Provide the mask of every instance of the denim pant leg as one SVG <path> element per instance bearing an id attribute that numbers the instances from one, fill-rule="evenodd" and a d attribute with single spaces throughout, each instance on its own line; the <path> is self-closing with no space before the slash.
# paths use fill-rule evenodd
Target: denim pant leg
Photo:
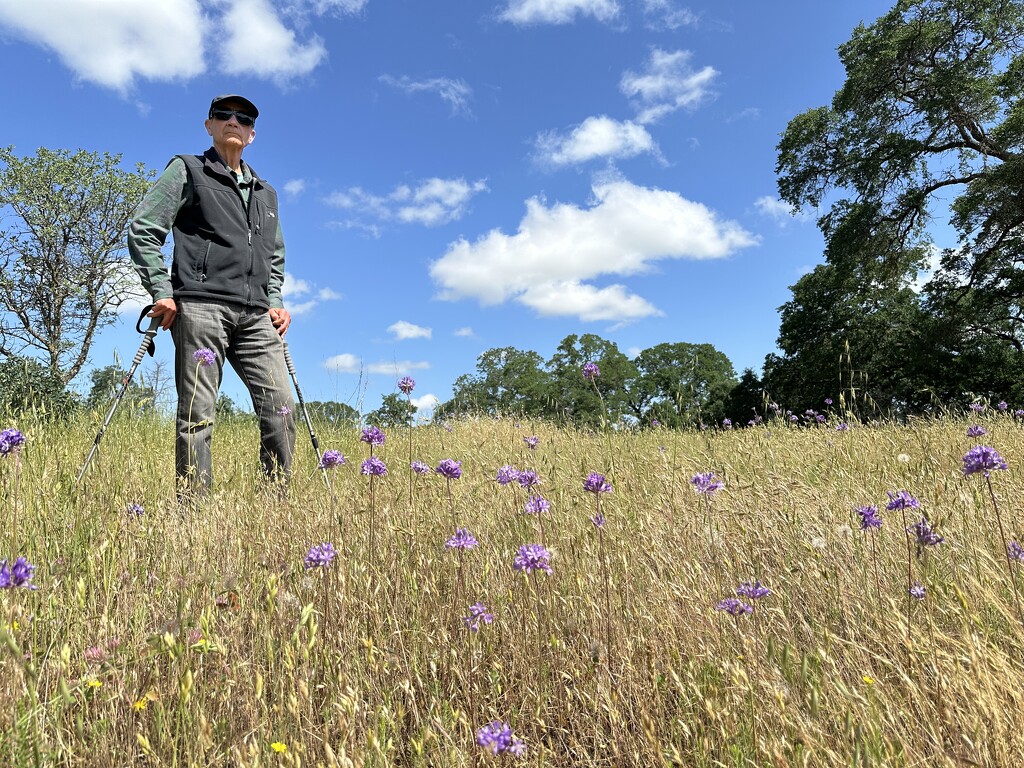
<path id="1" fill-rule="evenodd" d="M 217 397 L 222 378 L 223 361 L 228 347 L 232 312 L 229 306 L 218 303 L 184 299 L 178 302 L 178 313 L 171 328 L 171 332 L 175 347 L 175 377 L 178 400 L 176 419 L 175 460 L 176 476 L 192 491 L 206 492 L 210 489 L 212 482 L 211 442 Z M 211 349 L 217 357 L 211 365 L 205 365 L 195 359 L 195 353 L 201 349 Z"/>
<path id="2" fill-rule="evenodd" d="M 259 424 L 261 440 L 260 459 L 267 477 L 276 481 L 287 481 L 290 477 L 296 430 L 293 412 L 295 406 L 288 372 L 285 364 L 283 342 L 265 309 L 247 309 L 240 311 L 227 354 L 230 363 L 248 389 Z"/>

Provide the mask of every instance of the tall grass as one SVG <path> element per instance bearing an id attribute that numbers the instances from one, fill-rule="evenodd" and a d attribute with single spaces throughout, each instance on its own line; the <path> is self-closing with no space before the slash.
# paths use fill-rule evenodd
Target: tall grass
<path id="1" fill-rule="evenodd" d="M 12 461 L 0 462 L 5 524 L 0 559 L 24 556 L 37 566 L 34 590 L 0 589 L 0 766 L 478 766 L 491 759 L 474 741 L 476 730 L 494 720 L 508 723 L 528 747 L 524 758 L 499 758 L 529 766 L 1011 766 L 1024 747 L 1024 632 L 1017 618 L 995 513 L 983 480 L 961 475 L 966 423 L 954 420 L 836 430 L 772 425 L 728 432 L 588 434 L 507 419 L 415 428 L 413 455 L 431 466 L 448 457 L 463 462 L 453 503 L 457 525 L 473 531 L 481 546 L 458 555 L 443 546 L 453 531 L 447 484 L 439 474 L 407 478 L 409 444 L 401 430 L 375 451 L 393 470 L 375 483 L 373 500 L 355 461 L 332 471 L 333 500 L 301 435 L 291 498 L 284 501 L 259 483 L 257 434 L 245 425 L 218 425 L 214 439 L 215 491 L 203 510 L 182 517 L 174 506 L 172 425 L 118 415 L 80 488 L 73 479 L 98 424 L 86 422 L 60 428 L 11 421 L 28 436 L 18 477 Z M 946 541 L 914 560 L 915 576 L 928 590 L 905 628 L 906 554 L 901 520 L 886 512 L 874 546 L 856 525 L 854 509 L 902 488 L 915 495 Z M 511 565 L 519 546 L 537 539 L 520 490 L 495 483 L 496 468 L 509 463 L 537 470 L 551 508 L 543 525 L 553 573 L 516 574 Z M 1009 537 L 1020 535 L 1024 430 L 1009 418 L 991 418 L 987 437 L 1011 466 L 992 477 Z M 750 617 L 731 617 L 713 608 L 741 582 L 756 579 L 772 590 Z M 591 470 L 606 474 L 615 489 L 599 501 L 605 521 L 600 537 L 591 521 L 595 499 L 581 487 Z M 707 513 L 689 480 L 705 470 L 726 481 Z M 339 554 L 330 566 L 305 570 L 303 560 L 311 545 L 332 541 Z M 359 432 L 321 433 L 322 446 L 360 456 Z M 461 619 L 479 600 L 496 618 L 473 633 Z M 539 437 L 537 449 L 524 453 L 525 435 Z M 139 518 L 125 510 L 134 502 L 146 508 Z"/>

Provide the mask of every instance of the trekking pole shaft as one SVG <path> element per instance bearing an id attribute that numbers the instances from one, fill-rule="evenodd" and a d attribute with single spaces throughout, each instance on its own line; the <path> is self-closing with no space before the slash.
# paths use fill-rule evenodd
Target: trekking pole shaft
<path id="1" fill-rule="evenodd" d="M 293 383 L 301 411 L 308 430 L 317 459 L 318 465 L 322 472 L 327 487 L 331 488 L 325 467 L 321 466 L 322 454 L 319 446 L 319 442 L 308 413 L 298 381 L 293 362 L 291 358 L 287 342 L 283 342 L 284 356 L 286 366 Z"/>
<path id="2" fill-rule="evenodd" d="M 84 463 L 80 470 L 75 483 L 80 482 L 90 462 L 97 450 L 104 434 L 121 400 L 125 394 L 135 373 L 158 330 L 160 322 L 160 318 L 154 317 L 151 321 L 149 329 L 145 332 L 143 341 L 138 350 L 131 366 L 123 381 L 121 388 L 111 405 Z"/>

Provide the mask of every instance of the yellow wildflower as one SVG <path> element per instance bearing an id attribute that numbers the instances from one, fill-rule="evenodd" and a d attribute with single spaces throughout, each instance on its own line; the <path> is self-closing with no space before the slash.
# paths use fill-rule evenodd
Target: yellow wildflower
<path id="1" fill-rule="evenodd" d="M 875 679 L 867 675 L 863 675 L 863 681 L 868 685 L 872 685 L 875 683 Z"/>
<path id="2" fill-rule="evenodd" d="M 275 752 L 280 753 L 287 751 L 287 745 L 281 742 L 272 742 L 271 747 Z"/>

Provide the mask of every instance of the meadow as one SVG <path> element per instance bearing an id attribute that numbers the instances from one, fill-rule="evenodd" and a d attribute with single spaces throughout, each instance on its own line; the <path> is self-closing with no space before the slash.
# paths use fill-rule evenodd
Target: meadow
<path id="1" fill-rule="evenodd" d="M 74 479 L 99 426 L 95 415 L 63 427 L 9 418 L 27 441 L 0 459 L 4 522 L 0 560 L 35 565 L 30 578 L 0 590 L 0 766 L 720 766 L 1016 766 L 1024 749 L 1024 633 L 1016 594 L 1023 565 L 1006 547 L 1021 535 L 1024 426 L 1009 413 L 992 410 L 902 424 L 794 426 L 780 420 L 737 430 L 586 433 L 507 417 L 387 430 L 384 444 L 370 445 L 356 428 L 319 431 L 320 445 L 348 457 L 323 476 L 301 424 L 292 493 L 283 499 L 257 477 L 257 433 L 251 425 L 218 425 L 214 435 L 215 492 L 200 508 L 180 512 L 174 499 L 172 423 L 119 412 L 81 486 Z M 963 456 L 978 443 L 995 447 L 1009 468 L 965 475 Z M 360 473 L 372 450 L 387 475 Z"/>

